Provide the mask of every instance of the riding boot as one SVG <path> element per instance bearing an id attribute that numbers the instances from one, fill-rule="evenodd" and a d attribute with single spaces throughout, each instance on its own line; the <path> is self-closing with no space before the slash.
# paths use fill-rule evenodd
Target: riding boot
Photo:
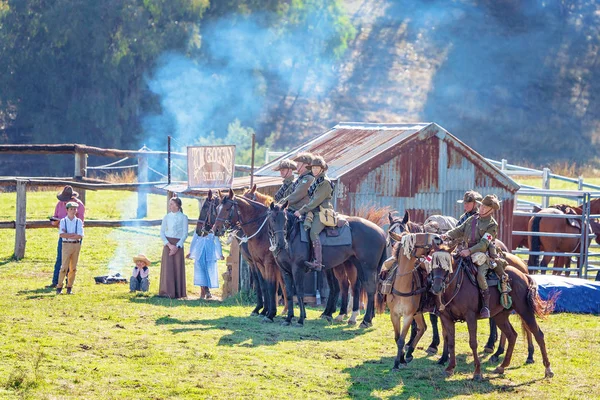
<path id="1" fill-rule="evenodd" d="M 321 271 L 323 266 L 322 261 L 322 250 L 321 243 L 319 239 L 317 239 L 312 241 L 313 249 L 313 255 L 314 257 L 312 262 L 305 262 L 305 265 L 310 268 L 318 272 Z"/>
<path id="2" fill-rule="evenodd" d="M 490 296 L 489 288 L 485 288 L 487 289 L 480 291 L 482 299 L 483 305 L 482 309 L 480 311 L 480 318 L 490 318 L 489 302 Z"/>

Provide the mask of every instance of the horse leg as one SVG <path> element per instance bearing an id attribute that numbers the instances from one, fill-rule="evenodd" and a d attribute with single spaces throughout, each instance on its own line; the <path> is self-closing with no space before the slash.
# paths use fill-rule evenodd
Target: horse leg
<path id="1" fill-rule="evenodd" d="M 336 305 L 339 294 L 339 285 L 336 279 L 332 270 L 326 270 L 325 273 L 330 290 L 326 306 L 320 318 L 325 319 L 330 322 L 332 322 L 332 315 L 336 309 Z"/>
<path id="2" fill-rule="evenodd" d="M 262 289 L 261 286 L 258 272 L 256 268 L 255 267 L 251 267 L 251 272 L 255 285 L 255 289 L 257 301 L 257 304 L 254 310 L 252 311 L 251 316 L 258 316 L 261 310 L 264 306 Z"/>
<path id="3" fill-rule="evenodd" d="M 416 319 L 413 318 L 413 320 L 411 324 L 410 335 L 410 337 L 406 345 L 408 347 L 412 346 L 413 348 L 414 346 L 412 344 L 416 336 L 417 336 L 418 330 Z"/>
<path id="4" fill-rule="evenodd" d="M 534 347 L 532 339 L 532 334 L 523 320 L 521 320 L 522 328 L 527 338 L 528 348 L 528 356 L 526 362 L 526 364 L 530 364 L 534 363 L 533 355 L 534 353 Z"/>
<path id="5" fill-rule="evenodd" d="M 548 267 L 549 264 L 552 259 L 552 256 L 544 256 L 540 264 L 540 267 Z M 548 270 L 542 270 L 540 274 L 545 275 L 547 271 Z"/>
<path id="6" fill-rule="evenodd" d="M 356 325 L 356 320 L 360 313 L 361 295 L 364 291 L 362 287 L 361 282 L 358 278 L 356 274 L 354 274 L 354 277 L 350 276 L 350 279 L 352 283 L 352 311 L 351 316 L 348 321 L 348 325 Z M 356 271 L 356 269 L 353 270 Z"/>
<path id="7" fill-rule="evenodd" d="M 259 315 L 264 317 L 265 316 L 269 313 L 269 297 L 267 283 L 263 275 L 260 270 L 257 270 L 257 276 L 258 280 L 260 283 L 261 294 L 263 301 L 263 308 Z"/>
<path id="8" fill-rule="evenodd" d="M 523 322 L 527 325 L 528 331 L 532 333 L 535 338 L 537 343 L 540 348 L 542 355 L 543 362 L 545 369 L 545 378 L 552 378 L 554 374 L 551 369 L 546 347 L 545 342 L 544 334 L 539 326 L 536 321 L 534 313 L 529 309 L 521 315 Z"/>
<path id="9" fill-rule="evenodd" d="M 442 325 L 442 331 L 443 345 L 442 354 L 438 361 L 437 362 L 438 365 L 445 365 L 445 364 L 448 360 L 449 356 L 448 355 L 448 338 L 443 322 Z"/>
<path id="10" fill-rule="evenodd" d="M 435 355 L 437 353 L 440 342 L 439 332 L 438 327 L 438 317 L 435 313 L 430 313 L 429 316 L 433 332 L 432 342 L 431 343 L 426 351 L 429 356 Z"/>
<path id="11" fill-rule="evenodd" d="M 417 333 L 414 339 L 407 345 L 406 354 L 406 361 L 410 363 L 413 359 L 412 355 L 417 345 L 424 334 L 427 328 L 424 318 L 422 313 L 418 313 L 418 314 L 414 316 L 413 320 L 416 324 Z"/>
<path id="12" fill-rule="evenodd" d="M 277 312 L 277 304 L 276 299 L 277 295 L 276 290 L 276 282 L 272 278 L 265 281 L 267 288 L 267 296 L 266 300 L 268 305 L 269 305 L 269 309 L 267 313 L 263 319 L 263 322 L 270 323 L 274 322 L 274 318 Z"/>
<path id="13" fill-rule="evenodd" d="M 497 339 L 497 327 L 495 321 L 491 318 L 489 318 L 490 333 L 489 336 L 487 343 L 484 348 L 484 352 L 487 353 L 492 353 L 494 350 L 494 346 Z"/>
<path id="14" fill-rule="evenodd" d="M 480 381 L 482 380 L 480 360 L 479 359 L 477 349 L 477 316 L 473 313 L 469 313 L 466 317 L 466 322 L 468 327 L 469 337 L 469 343 L 472 353 L 474 360 L 474 371 L 473 380 Z"/>
<path id="15" fill-rule="evenodd" d="M 393 306 L 388 303 L 390 310 L 390 316 L 391 320 L 394 330 L 394 340 L 397 346 L 397 354 L 394 360 L 394 365 L 393 370 L 397 372 L 400 361 L 400 356 L 403 349 L 398 346 L 400 335 L 400 323 L 401 315 L 394 310 Z"/>
<path id="16" fill-rule="evenodd" d="M 293 289 L 294 281 L 292 275 L 289 271 L 285 270 L 283 272 L 283 276 L 285 283 L 285 289 L 287 297 L 287 316 L 282 323 L 283 326 L 287 326 L 291 325 L 292 318 L 294 317 L 293 296 Z"/>
<path id="17" fill-rule="evenodd" d="M 506 335 L 502 332 L 501 332 L 499 344 L 497 351 L 490 357 L 490 361 L 495 363 L 499 361 L 499 357 L 504 353 L 505 343 L 506 345 Z"/>
<path id="18" fill-rule="evenodd" d="M 297 299 L 300 311 L 300 315 L 298 320 L 295 326 L 304 326 L 304 322 L 306 318 L 306 311 L 304 301 L 304 280 L 305 272 L 304 265 L 300 266 L 295 265 L 294 268 L 294 279 Z"/>
<path id="19" fill-rule="evenodd" d="M 509 320 L 509 316 L 510 312 L 506 311 L 502 311 L 494 317 L 498 327 L 504 334 L 508 341 L 508 345 L 505 358 L 500 366 L 497 367 L 494 372 L 500 374 L 504 373 L 505 368 L 507 368 L 510 364 L 517 336 L 517 333 L 514 329 Z"/>
<path id="20" fill-rule="evenodd" d="M 413 315 L 403 315 L 402 328 L 399 337 L 396 342 L 397 346 L 397 356 L 395 360 L 393 370 L 398 370 L 400 366 L 407 366 L 407 363 L 405 359 L 404 349 L 405 341 L 406 336 L 411 325 L 413 319 Z M 365 319 L 367 315 L 366 313 Z"/>
<path id="21" fill-rule="evenodd" d="M 335 319 L 336 322 L 342 322 L 345 317 L 347 317 L 348 290 L 348 280 L 346 275 L 345 268 L 344 264 L 340 264 L 342 265 L 337 266 L 332 270 L 335 277 L 334 281 L 337 286 L 338 291 L 336 295 L 336 304 L 339 295 L 341 291 L 341 303 L 339 315 Z M 335 312 L 335 308 L 333 311 Z"/>
<path id="22" fill-rule="evenodd" d="M 280 268 L 279 267 L 277 273 L 276 271 L 277 281 L 277 287 L 278 285 L 277 293 L 279 293 L 279 289 L 281 289 L 283 300 L 284 308 L 281 314 L 282 315 L 288 314 L 287 313 L 288 309 L 287 292 L 284 280 L 283 275 Z"/>
<path id="23" fill-rule="evenodd" d="M 365 262 L 360 261 L 356 257 L 352 257 L 351 260 L 356 267 L 358 271 L 365 271 L 360 275 L 363 279 L 361 283 L 364 287 L 367 294 L 367 308 L 362 322 L 359 326 L 362 328 L 372 327 L 372 320 L 375 314 L 375 309 L 374 298 L 376 290 L 377 280 L 377 269 L 372 269 L 372 272 L 365 272 L 370 270 L 369 265 Z"/>
<path id="24" fill-rule="evenodd" d="M 557 255 L 554 259 L 554 266 L 552 266 L 556 269 L 551 273 L 554 275 L 561 275 L 562 273 L 563 272 L 557 269 L 560 268 L 564 268 L 564 267 L 566 261 L 566 257 L 558 256 Z M 569 261 L 570 263 L 570 259 L 569 257 Z"/>
<path id="25" fill-rule="evenodd" d="M 455 345 L 455 322 L 447 315 L 443 314 L 442 318 L 442 322 L 444 326 L 445 334 L 447 341 L 449 359 L 449 363 L 445 370 L 446 377 L 453 375 L 456 366 Z"/>

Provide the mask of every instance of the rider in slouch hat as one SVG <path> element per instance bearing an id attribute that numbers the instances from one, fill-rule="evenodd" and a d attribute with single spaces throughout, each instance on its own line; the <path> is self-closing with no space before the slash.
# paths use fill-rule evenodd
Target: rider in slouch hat
<path id="1" fill-rule="evenodd" d="M 309 201 L 308 191 L 314 180 L 314 177 L 309 167 L 314 157 L 311 153 L 305 152 L 296 155 L 293 160 L 296 164 L 298 177 L 289 190 L 290 193 L 279 200 L 278 203 L 281 204 L 288 202 L 288 209 L 293 212 L 298 210 Z"/>
<path id="2" fill-rule="evenodd" d="M 479 203 L 482 199 L 482 195 L 474 190 L 470 190 L 464 193 L 463 200 L 457 200 L 458 203 L 462 203 L 465 211 L 460 217 L 457 225 L 460 225 L 467 220 L 470 216 L 475 215 L 478 211 Z"/>
<path id="3" fill-rule="evenodd" d="M 284 159 L 272 170 L 279 171 L 283 181 L 282 185 L 276 193 L 274 197 L 275 202 L 278 202 L 282 199 L 288 196 L 292 193 L 294 177 L 293 173 L 297 168 L 297 164 L 292 160 Z"/>

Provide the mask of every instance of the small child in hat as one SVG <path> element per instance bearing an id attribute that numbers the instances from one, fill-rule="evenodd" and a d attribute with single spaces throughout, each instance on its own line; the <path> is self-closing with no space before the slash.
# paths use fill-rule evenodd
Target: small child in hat
<path id="1" fill-rule="evenodd" d="M 149 268 L 148 268 L 151 264 L 150 260 L 143 254 L 139 254 L 138 256 L 133 257 L 133 261 L 134 261 L 136 265 L 133 269 L 132 275 L 130 281 L 130 292 L 141 291 L 146 293 L 149 289 Z"/>

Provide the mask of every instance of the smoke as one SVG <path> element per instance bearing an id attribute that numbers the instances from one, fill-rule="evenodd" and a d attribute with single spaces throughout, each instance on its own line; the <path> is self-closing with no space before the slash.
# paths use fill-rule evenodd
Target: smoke
<path id="1" fill-rule="evenodd" d="M 333 85 L 333 56 L 324 58 L 325 48 L 336 31 L 323 22 L 318 29 L 299 28 L 265 27 L 259 22 L 264 20 L 263 16 L 257 15 L 241 21 L 228 17 L 200 25 L 201 32 L 198 40 L 201 44 L 200 56 L 192 57 L 178 53 L 167 53 L 161 56 L 156 68 L 148 79 L 149 88 L 160 98 L 161 113 L 144 116 L 145 141 L 150 148 L 163 149 L 168 135 L 173 135 L 180 144 L 187 145 L 198 143 L 204 144 L 214 138 L 223 139 L 227 132 L 227 126 L 235 120 L 258 131 L 258 138 L 268 136 L 270 132 L 260 131 L 260 124 L 267 116 L 266 98 L 268 90 L 285 90 L 298 91 L 310 79 L 311 96 L 324 95 Z M 315 14 L 315 24 L 319 24 L 319 16 Z"/>

